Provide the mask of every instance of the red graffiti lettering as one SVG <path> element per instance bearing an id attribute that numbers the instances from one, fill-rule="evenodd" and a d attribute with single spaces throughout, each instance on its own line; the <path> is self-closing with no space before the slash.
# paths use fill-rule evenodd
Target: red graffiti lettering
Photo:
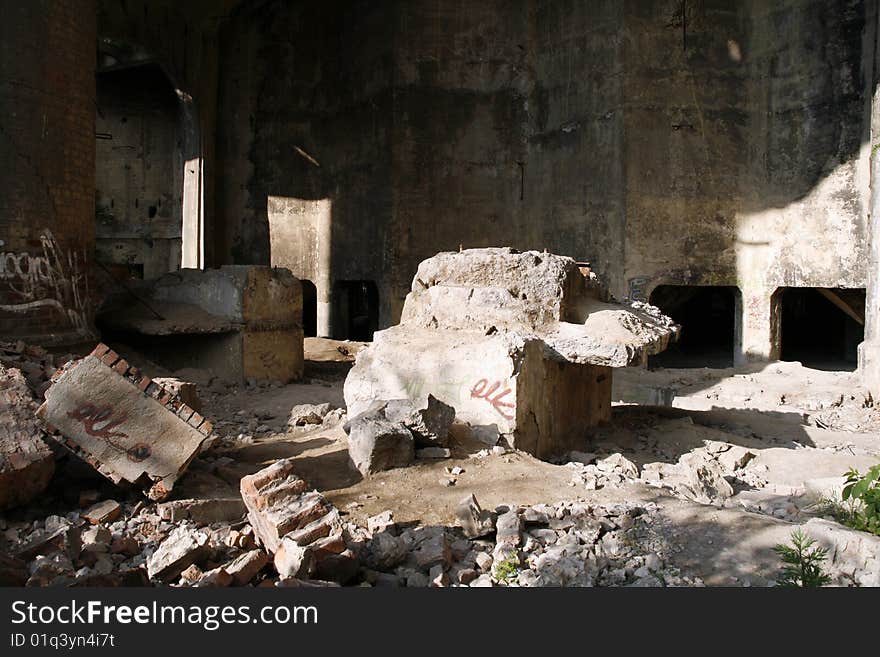
<path id="1" fill-rule="evenodd" d="M 501 400 L 506 396 L 511 393 L 510 387 L 506 387 L 499 392 L 503 384 L 499 381 L 495 381 L 491 385 L 487 379 L 481 379 L 475 384 L 471 390 L 471 398 L 478 399 L 484 399 L 503 417 L 510 420 L 514 419 L 514 416 L 507 413 L 501 409 L 511 409 L 515 408 L 515 404 Z"/>
<path id="2" fill-rule="evenodd" d="M 98 407 L 90 403 L 80 404 L 75 410 L 67 412 L 67 416 L 81 422 L 87 434 L 105 439 L 128 437 L 127 433 L 112 431 L 125 421 L 126 417 L 112 419 L 113 410 L 109 407 Z"/>

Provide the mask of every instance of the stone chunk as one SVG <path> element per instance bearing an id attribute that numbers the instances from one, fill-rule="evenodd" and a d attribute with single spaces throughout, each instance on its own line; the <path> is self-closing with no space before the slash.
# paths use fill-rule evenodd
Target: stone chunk
<path id="1" fill-rule="evenodd" d="M 522 533 L 523 525 L 522 520 L 515 508 L 498 515 L 496 526 L 496 544 L 514 548 L 519 547 L 522 543 Z"/>
<path id="2" fill-rule="evenodd" d="M 421 447 L 441 447 L 446 445 L 450 428 L 455 418 L 455 409 L 449 405 L 428 394 L 424 407 L 408 399 L 400 399 L 388 401 L 385 407 L 385 416 L 389 421 L 402 423 L 412 434 L 416 444 Z"/>
<path id="3" fill-rule="evenodd" d="M 99 344 L 89 356 L 70 364 L 57 374 L 36 414 L 63 445 L 78 455 L 115 483 L 125 481 L 144 487 L 152 500 L 164 499 L 212 431 L 211 423 L 173 394 L 142 374 L 105 345 Z"/>
<path id="4" fill-rule="evenodd" d="M 314 552 L 310 546 L 301 546 L 295 541 L 285 536 L 281 541 L 279 546 L 274 555 L 274 564 L 277 571 L 282 578 L 308 579 L 314 571 L 316 562 Z"/>
<path id="5" fill-rule="evenodd" d="M 478 538 L 489 534 L 495 531 L 495 514 L 481 508 L 474 495 L 470 494 L 460 502 L 456 510 L 456 516 L 457 524 L 468 538 Z"/>
<path id="6" fill-rule="evenodd" d="M 165 539 L 147 561 L 147 569 L 150 579 L 170 580 L 176 577 L 189 566 L 197 563 L 208 555 L 208 536 L 203 532 L 190 529 L 186 527 L 178 527 Z"/>
<path id="7" fill-rule="evenodd" d="M 295 406 L 292 408 L 289 416 L 288 425 L 293 426 L 315 425 L 322 424 L 325 417 L 329 414 L 332 409 L 331 404 L 326 403 L 320 404 L 304 404 Z"/>
<path id="8" fill-rule="evenodd" d="M 402 424 L 388 421 L 381 408 L 360 414 L 346 423 L 348 430 L 349 456 L 356 469 L 365 476 L 384 470 L 411 465 L 414 460 L 414 439 L 412 433 Z"/>
<path id="9" fill-rule="evenodd" d="M 54 459 L 51 451 L 43 439 L 43 433 L 34 418 L 34 412 L 37 407 L 24 376 L 20 370 L 5 367 L 0 363 L 0 510 L 6 509 L 29 502 L 46 489 L 54 471 Z"/>
<path id="10" fill-rule="evenodd" d="M 224 566 L 224 570 L 232 576 L 232 583 L 238 586 L 243 586 L 250 582 L 269 562 L 269 558 L 265 551 L 259 549 L 255 549 L 248 552 L 243 553 Z"/>
<path id="11" fill-rule="evenodd" d="M 104 500 L 92 506 L 88 509 L 81 513 L 81 517 L 88 521 L 90 524 L 94 525 L 113 522 L 121 515 L 122 509 L 119 503 L 114 500 Z"/>
<path id="12" fill-rule="evenodd" d="M 183 520 L 190 520 L 199 525 L 205 525 L 220 522 L 234 522 L 246 514 L 246 508 L 241 498 L 233 498 L 231 499 L 187 499 L 170 501 L 157 505 L 157 512 L 161 519 L 171 522 L 177 522 Z"/>

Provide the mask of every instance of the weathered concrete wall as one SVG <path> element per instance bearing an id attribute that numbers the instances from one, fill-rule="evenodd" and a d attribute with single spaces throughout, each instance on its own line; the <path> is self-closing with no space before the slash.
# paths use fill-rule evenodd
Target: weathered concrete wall
<path id="1" fill-rule="evenodd" d="M 218 206 L 225 223 L 223 250 L 231 262 L 267 264 L 289 268 L 297 277 L 313 282 L 317 287 L 320 335 L 334 335 L 330 296 L 334 281 L 373 280 L 383 290 L 386 243 L 394 240 L 386 232 L 391 214 L 390 164 L 391 78 L 391 33 L 386 2 L 344 2 L 339 0 L 323 3 L 278 3 L 246 4 L 227 21 L 222 37 L 224 78 L 219 100 L 222 117 L 218 139 L 219 166 L 227 178 L 221 186 Z"/>
<path id="2" fill-rule="evenodd" d="M 326 292 L 336 280 L 375 280 L 379 286 L 382 326 L 396 322 L 417 263 L 439 250 L 490 245 L 543 249 L 589 261 L 617 298 L 644 299 L 659 284 L 737 285 L 743 293 L 740 358 L 774 356 L 770 299 L 777 286 L 864 287 L 864 252 L 868 161 L 867 132 L 874 36 L 866 18 L 875 9 L 873 0 L 759 2 L 654 0 L 639 3 L 520 0 L 468 4 L 413 0 L 409 2 L 303 4 L 250 4 L 228 21 L 221 102 L 224 183 L 221 203 L 228 251 L 235 262 L 275 262 L 318 284 L 320 303 L 331 306 Z"/>
<path id="3" fill-rule="evenodd" d="M 36 0 L 32 2 L 0 1 L 0 213 L 0 334 L 55 339 L 74 339 L 86 332 L 91 319 L 85 260 L 91 257 L 94 244 L 94 46 L 95 24 L 93 1 Z"/>
<path id="4" fill-rule="evenodd" d="M 870 55 L 874 44 L 865 22 L 867 7 L 860 0 L 835 3 L 794 0 L 780 3 L 716 3 L 690 11 L 683 24 L 680 14 L 668 14 L 671 3 L 640 3 L 640 11 L 628 16 L 627 32 L 635 41 L 626 49 L 627 95 L 626 294 L 645 297 L 659 284 L 738 285 L 743 295 L 741 359 L 778 356 L 772 335 L 771 296 L 778 286 L 863 287 L 868 156 L 866 99 L 870 98 Z"/>

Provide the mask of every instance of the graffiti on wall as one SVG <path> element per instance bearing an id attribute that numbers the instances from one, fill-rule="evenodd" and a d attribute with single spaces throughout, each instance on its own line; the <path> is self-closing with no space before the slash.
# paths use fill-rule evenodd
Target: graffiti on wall
<path id="1" fill-rule="evenodd" d="M 88 331 L 88 283 L 85 272 L 84 260 L 76 251 L 62 251 L 50 230 L 46 229 L 41 235 L 42 254 L 6 252 L 0 253 L 0 283 L 8 286 L 4 298 L 14 302 L 0 304 L 0 311 L 22 314 L 26 314 L 42 308 L 52 308 L 62 315 L 74 329 Z"/>

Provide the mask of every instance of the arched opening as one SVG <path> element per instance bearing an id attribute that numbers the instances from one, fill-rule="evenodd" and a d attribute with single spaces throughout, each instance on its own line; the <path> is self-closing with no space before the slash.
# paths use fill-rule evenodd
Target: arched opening
<path id="1" fill-rule="evenodd" d="M 317 334 L 317 290 L 315 285 L 312 281 L 301 279 L 302 293 L 302 324 L 305 337 L 315 337 Z"/>
<path id="2" fill-rule="evenodd" d="M 97 104 L 96 129 L 96 247 L 98 260 L 118 278 L 152 278 L 181 267 L 183 158 L 179 103 L 173 87 L 161 69 L 152 63 L 97 73 L 96 78 Z"/>
<path id="3" fill-rule="evenodd" d="M 857 350 L 864 337 L 865 288 L 855 289 L 827 288 L 802 288 L 788 287 L 777 290 L 780 319 L 780 359 L 786 361 L 798 361 L 806 366 L 818 369 L 854 371 L 857 365 Z"/>
<path id="4" fill-rule="evenodd" d="M 372 341 L 373 333 L 378 329 L 379 309 L 379 302 L 378 289 L 374 281 L 337 281 L 334 286 L 333 297 L 334 318 L 333 325 L 335 338 L 362 341 Z"/>
<path id="5" fill-rule="evenodd" d="M 665 352 L 649 358 L 649 367 L 701 367 L 724 368 L 733 366 L 737 339 L 736 321 L 738 308 L 741 304 L 741 294 L 736 286 L 689 286 L 661 285 L 654 289 L 650 296 L 650 302 L 682 326 L 679 340 L 671 345 Z"/>

